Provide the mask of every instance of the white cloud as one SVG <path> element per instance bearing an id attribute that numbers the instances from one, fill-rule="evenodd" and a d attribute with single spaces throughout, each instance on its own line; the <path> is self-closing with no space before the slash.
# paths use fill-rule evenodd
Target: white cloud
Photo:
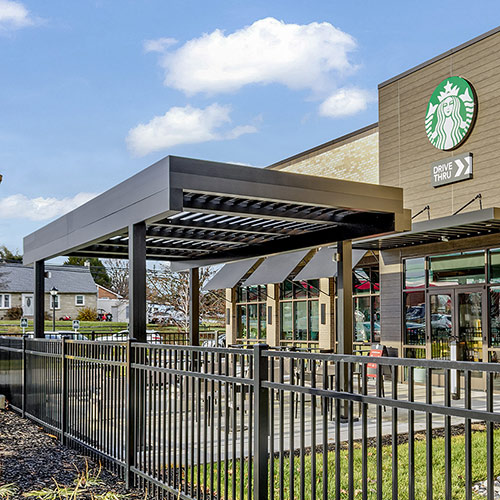
<path id="1" fill-rule="evenodd" d="M 333 74 L 344 74 L 356 68 L 347 56 L 357 47 L 354 38 L 329 23 L 311 23 L 307 25 L 287 24 L 272 18 L 265 18 L 257 21 L 250 25 L 227 35 L 219 29 L 189 41 L 177 49 L 169 51 L 167 46 L 163 46 L 164 54 L 161 61 L 166 73 L 164 84 L 192 95 L 201 92 L 214 93 L 235 91 L 248 84 L 261 84 L 280 83 L 292 89 L 324 90 L 331 87 Z M 162 47 L 161 38 L 156 45 L 148 45 L 156 49 Z"/>
<path id="2" fill-rule="evenodd" d="M 362 89 L 354 88 L 344 88 L 336 91 L 321 104 L 319 108 L 320 115 L 333 118 L 349 116 L 365 110 L 368 104 L 375 99 L 371 92 Z"/>
<path id="3" fill-rule="evenodd" d="M 33 25 L 34 21 L 26 8 L 22 3 L 10 0 L 0 0 L 0 30 L 16 29 L 28 26 Z"/>
<path id="4" fill-rule="evenodd" d="M 154 151 L 158 151 L 175 145 L 204 142 L 212 140 L 234 139 L 243 134 L 257 132 L 256 128 L 250 125 L 236 127 L 228 131 L 220 130 L 222 126 L 231 123 L 229 106 L 221 106 L 215 103 L 203 109 L 188 106 L 184 107 L 173 107 L 162 116 L 156 116 L 149 123 L 141 124 L 130 130 L 126 140 L 129 149 L 138 156 L 143 156 Z"/>
<path id="5" fill-rule="evenodd" d="M 144 43 L 144 48 L 145 52 L 158 52 L 162 53 L 169 47 L 177 43 L 177 40 L 170 38 L 160 38 L 155 40 L 146 40 Z"/>
<path id="6" fill-rule="evenodd" d="M 60 199 L 51 197 L 45 198 L 44 197 L 30 198 L 22 194 L 16 194 L 0 199 L 0 219 L 26 219 L 36 221 L 51 219 L 55 217 L 60 216 L 72 210 L 85 203 L 97 195 L 93 193 L 85 193 L 81 192 L 71 198 L 66 198 Z"/>

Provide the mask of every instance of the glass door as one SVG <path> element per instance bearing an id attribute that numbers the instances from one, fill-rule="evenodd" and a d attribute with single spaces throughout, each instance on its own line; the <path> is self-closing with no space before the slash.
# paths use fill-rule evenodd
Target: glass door
<path id="1" fill-rule="evenodd" d="M 453 322 L 454 324 L 453 314 L 454 294 L 452 290 L 450 291 L 440 291 L 440 293 L 433 293 L 429 295 L 430 334 L 431 359 L 450 359 L 450 340 L 454 334 Z"/>
<path id="2" fill-rule="evenodd" d="M 457 291 L 456 295 L 457 297 L 456 301 L 458 309 L 458 338 L 462 351 L 462 360 L 480 362 L 483 358 L 483 327 L 482 314 L 484 305 L 483 294 L 482 290 L 472 291 Z"/>
<path id="3" fill-rule="evenodd" d="M 429 294 L 429 307 L 430 323 L 429 334 L 431 358 L 436 359 L 450 359 L 450 342 L 454 340 L 458 341 L 459 350 L 458 355 L 458 360 L 477 361 L 483 361 L 483 309 L 486 310 L 484 290 L 475 288 L 466 290 L 461 289 L 443 290 Z"/>

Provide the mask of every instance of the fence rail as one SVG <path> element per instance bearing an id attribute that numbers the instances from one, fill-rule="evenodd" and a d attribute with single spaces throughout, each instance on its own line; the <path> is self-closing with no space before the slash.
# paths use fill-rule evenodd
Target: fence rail
<path id="1" fill-rule="evenodd" d="M 473 484 L 484 479 L 488 498 L 494 499 L 494 480 L 500 472 L 500 397 L 498 386 L 500 364 L 383 358 L 271 350 L 261 344 L 248 348 L 221 348 L 90 341 L 0 338 L 0 393 L 5 393 L 13 408 L 59 435 L 64 443 L 90 453 L 134 486 L 145 488 L 155 497 L 194 499 L 328 499 L 390 499 L 473 499 Z"/>

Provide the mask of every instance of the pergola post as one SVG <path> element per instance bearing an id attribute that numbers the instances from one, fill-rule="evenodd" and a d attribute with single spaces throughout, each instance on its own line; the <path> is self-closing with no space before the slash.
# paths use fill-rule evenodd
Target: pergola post
<path id="1" fill-rule="evenodd" d="M 129 254 L 129 328 L 130 336 L 140 342 L 147 342 L 146 327 L 147 320 L 146 315 L 146 226 L 145 222 L 129 225 L 129 244 L 128 248 Z"/>
<path id="2" fill-rule="evenodd" d="M 200 318 L 199 309 L 199 268 L 191 268 L 189 271 L 189 344 L 195 346 L 199 346 L 199 322 Z"/>
<path id="3" fill-rule="evenodd" d="M 353 323 L 352 290 L 352 240 L 347 240 L 338 243 L 338 263 L 337 286 L 337 354 L 353 354 Z M 340 391 L 348 392 L 348 364 L 343 362 L 339 375 Z M 345 420 L 348 416 L 348 401 L 344 399 L 341 410 L 341 418 Z"/>
<path id="4" fill-rule="evenodd" d="M 352 241 L 348 240 L 338 243 L 338 255 L 337 292 L 337 352 L 340 354 L 353 354 L 353 315 L 352 292 Z"/>
<path id="5" fill-rule="evenodd" d="M 34 338 L 44 338 L 45 291 L 45 285 L 44 281 L 45 277 L 45 271 L 44 260 L 34 262 L 34 298 L 33 296 L 34 304 Z"/>

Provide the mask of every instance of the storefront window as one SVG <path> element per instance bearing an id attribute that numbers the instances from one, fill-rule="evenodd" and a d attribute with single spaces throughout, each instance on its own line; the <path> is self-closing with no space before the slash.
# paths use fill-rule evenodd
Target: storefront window
<path id="1" fill-rule="evenodd" d="M 355 330 L 355 342 L 370 342 L 371 340 L 370 304 L 370 296 L 365 297 L 356 297 L 354 300 L 354 308 Z"/>
<path id="2" fill-rule="evenodd" d="M 243 287 L 239 287 L 237 291 L 238 302 L 236 306 L 237 311 L 237 338 L 242 339 L 249 339 L 253 340 L 266 338 L 266 323 L 265 319 L 266 297 L 266 285 L 258 285 L 260 286 Z"/>
<path id="3" fill-rule="evenodd" d="M 425 345 L 425 291 L 420 292 L 406 293 L 404 295 L 405 319 L 405 334 L 404 343 L 408 345 Z"/>
<path id="4" fill-rule="evenodd" d="M 310 337 L 312 341 L 319 341 L 319 301 L 309 301 L 309 315 L 310 333 Z"/>
<path id="5" fill-rule="evenodd" d="M 353 294 L 356 295 L 370 294 L 371 290 L 371 281 L 370 277 L 371 269 L 367 267 L 368 268 L 355 268 L 353 271 Z"/>
<path id="6" fill-rule="evenodd" d="M 458 254 L 454 254 L 437 256 L 431 256 L 429 259 L 429 286 L 447 286 L 485 283 L 485 270 L 484 251 L 476 251 L 474 252 L 466 252 Z"/>
<path id="7" fill-rule="evenodd" d="M 489 306 L 490 328 L 490 343 L 491 347 L 500 347 L 500 287 L 491 287 L 489 291 Z"/>
<path id="8" fill-rule="evenodd" d="M 353 286 L 354 334 L 354 342 L 361 343 L 371 343 L 380 342 L 380 287 L 378 266 L 367 267 L 354 268 L 353 273 Z"/>
<path id="9" fill-rule="evenodd" d="M 301 342 L 318 341 L 319 337 L 319 307 L 318 303 L 319 289 L 319 280 L 308 280 L 310 281 L 290 282 L 288 281 L 280 285 L 281 339 Z"/>
<path id="10" fill-rule="evenodd" d="M 283 302 L 280 304 L 281 318 L 281 338 L 287 340 L 293 340 L 293 302 Z"/>
<path id="11" fill-rule="evenodd" d="M 425 257 L 420 258 L 406 259 L 405 264 L 404 271 L 405 289 L 421 288 L 425 288 Z"/>
<path id="12" fill-rule="evenodd" d="M 490 283 L 496 283 L 494 284 L 500 283 L 500 249 L 489 250 L 489 279 Z"/>

